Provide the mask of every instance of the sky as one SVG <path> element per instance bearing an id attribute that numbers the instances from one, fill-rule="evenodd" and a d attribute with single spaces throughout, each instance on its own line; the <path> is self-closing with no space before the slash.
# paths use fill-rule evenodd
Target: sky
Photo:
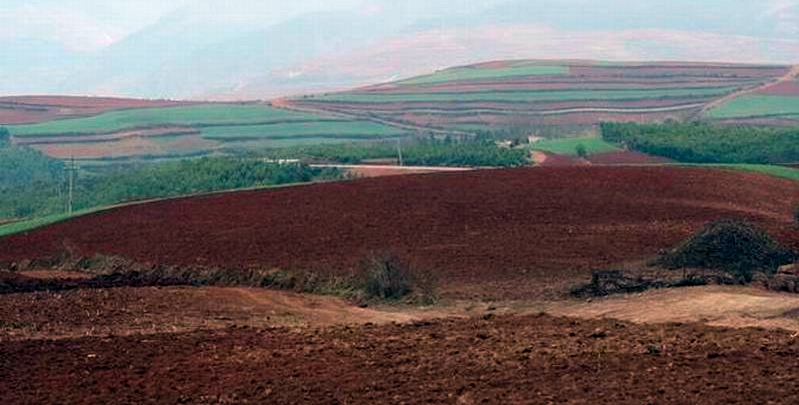
<path id="1" fill-rule="evenodd" d="M 799 63 L 799 0 L 128 0 L 0 0 L 0 54 L 16 57 L 0 59 L 0 94 L 60 93 L 166 97 L 214 96 L 231 88 L 254 88 L 281 91 L 287 74 L 298 92 L 311 85 L 344 87 L 415 74 L 449 66 L 505 58 L 633 60 L 678 60 L 765 63 Z"/>
<path id="2" fill-rule="evenodd" d="M 218 0 L 214 1 L 198 0 L 133 0 L 119 1 L 97 0 L 3 0 L 0 4 L 0 39 L 27 37 L 58 43 L 73 51 L 91 52 L 117 42 L 157 21 L 161 17 L 191 2 L 208 4 L 208 17 L 247 20 L 256 16 L 277 21 L 305 12 L 358 8 L 365 12 L 380 10 L 379 0 Z M 799 0 L 762 0 L 762 15 L 751 17 L 755 19 L 766 15 L 778 17 L 778 29 L 786 35 L 799 35 Z M 663 0 L 561 0 L 567 2 L 591 4 L 604 4 L 615 12 L 624 13 L 625 3 L 661 5 L 669 3 Z M 717 3 L 720 13 L 753 0 L 697 0 L 697 3 Z M 447 6 L 448 0 L 428 0 L 430 7 Z M 481 5 L 501 3 L 507 0 L 476 1 Z M 410 0 L 393 0 L 397 3 Z M 533 5 L 536 0 L 529 0 Z"/>

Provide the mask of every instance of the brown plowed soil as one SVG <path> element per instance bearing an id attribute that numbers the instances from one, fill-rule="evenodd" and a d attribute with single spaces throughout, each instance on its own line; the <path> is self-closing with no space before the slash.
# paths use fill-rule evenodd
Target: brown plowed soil
<path id="1" fill-rule="evenodd" d="M 62 340 L 11 341 L 0 344 L 0 396 L 5 404 L 169 403 L 206 404 L 236 403 L 279 404 L 373 404 L 380 403 L 413 404 L 544 403 L 611 404 L 706 404 L 753 403 L 794 404 L 799 402 L 799 342 L 790 332 L 755 329 L 732 330 L 696 324 L 639 325 L 609 320 L 587 321 L 536 315 L 443 320 L 405 324 L 346 326 L 307 330 L 233 328 L 225 330 L 124 337 L 107 336 Z"/>
<path id="2" fill-rule="evenodd" d="M 178 265 L 255 266 L 272 268 L 335 269 L 349 272 L 370 252 L 391 249 L 423 269 L 439 273 L 444 295 L 475 297 L 527 297 L 561 293 L 568 283 L 586 278 L 592 269 L 630 260 L 644 259 L 679 241 L 711 220 L 741 216 L 762 225 L 787 243 L 799 248 L 799 236 L 792 226 L 791 208 L 799 202 L 799 183 L 754 174 L 689 168 L 647 167 L 596 167 L 559 167 L 403 176 L 156 202 L 99 213 L 0 241 L 0 264 L 33 258 L 104 254 L 124 256 L 141 262 Z"/>
<path id="3" fill-rule="evenodd" d="M 784 81 L 774 85 L 766 88 L 758 92 L 757 94 L 762 95 L 791 96 L 799 96 L 799 82 L 795 81 Z"/>
<path id="4" fill-rule="evenodd" d="M 42 122 L 62 118 L 69 118 L 95 115 L 112 110 L 151 107 L 164 107 L 193 104 L 189 102 L 166 100 L 152 100 L 97 97 L 42 96 L 20 96 L 18 97 L 0 97 L 0 124 L 22 124 Z"/>
<path id="5" fill-rule="evenodd" d="M 600 154 L 592 155 L 588 158 L 591 163 L 598 164 L 651 164 L 668 163 L 673 161 L 666 158 L 646 154 L 634 151 L 617 151 Z"/>

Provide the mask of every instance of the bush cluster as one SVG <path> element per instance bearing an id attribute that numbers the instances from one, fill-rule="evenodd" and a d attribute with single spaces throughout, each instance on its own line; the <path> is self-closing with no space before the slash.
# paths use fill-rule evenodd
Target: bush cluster
<path id="1" fill-rule="evenodd" d="M 658 259 L 658 264 L 671 269 L 690 268 L 698 268 L 727 271 L 734 276 L 741 282 L 750 282 L 754 273 L 758 271 L 773 274 L 779 266 L 790 263 L 797 259 L 797 253 L 777 243 L 764 232 L 750 223 L 738 220 L 721 220 L 708 225 L 685 241 L 672 251 L 664 254 Z"/>

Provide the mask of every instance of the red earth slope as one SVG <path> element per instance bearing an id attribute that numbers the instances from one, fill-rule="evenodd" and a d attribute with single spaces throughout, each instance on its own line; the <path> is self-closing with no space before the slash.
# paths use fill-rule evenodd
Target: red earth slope
<path id="1" fill-rule="evenodd" d="M 791 223 L 791 207 L 799 202 L 799 183 L 754 174 L 692 168 L 590 166 L 586 167 L 551 167 L 403 176 L 174 200 L 132 206 L 89 216 L 0 240 L 0 263 L 62 255 L 68 251 L 89 257 L 98 253 L 123 256 L 143 262 L 175 265 L 258 266 L 262 267 L 352 270 L 368 252 L 392 249 L 421 267 L 439 271 L 448 287 L 483 285 L 487 290 L 523 293 L 531 282 L 585 276 L 589 270 L 619 262 L 646 258 L 681 240 L 710 220 L 734 217 L 746 218 L 762 225 L 785 242 L 799 248 L 799 238 Z"/>

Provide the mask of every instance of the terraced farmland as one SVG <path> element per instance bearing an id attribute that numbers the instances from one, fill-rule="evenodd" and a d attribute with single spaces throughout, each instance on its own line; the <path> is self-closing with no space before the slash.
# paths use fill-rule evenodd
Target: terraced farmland
<path id="1" fill-rule="evenodd" d="M 643 121 L 694 117 L 708 104 L 726 96 L 774 82 L 788 73 L 790 68 L 779 66 L 767 66 L 675 63 L 669 64 L 620 64 L 577 62 L 561 62 L 512 61 L 488 63 L 442 70 L 431 75 L 339 93 L 303 97 L 289 101 L 287 106 L 306 111 L 326 111 L 358 117 L 370 117 L 412 126 L 472 132 L 518 129 L 529 134 L 546 127 L 557 127 L 559 131 L 590 129 L 601 121 Z"/>
<path id="2" fill-rule="evenodd" d="M 757 88 L 750 92 L 746 92 L 737 97 L 725 100 L 707 111 L 706 117 L 717 120 L 731 122 L 745 122 L 784 126 L 790 126 L 799 125 L 799 66 L 793 68 L 777 82 Z"/>
<path id="3" fill-rule="evenodd" d="M 178 156 L 188 154 L 200 154 L 239 145 L 246 140 L 249 146 L 289 146 L 297 144 L 335 142 L 401 136 L 407 131 L 378 123 L 276 109 L 267 105 L 252 103 L 214 103 L 174 107 L 127 109 L 107 112 L 89 117 L 48 121 L 34 124 L 9 126 L 15 144 L 32 145 L 52 156 L 63 158 L 72 156 L 89 159 L 134 156 Z"/>

